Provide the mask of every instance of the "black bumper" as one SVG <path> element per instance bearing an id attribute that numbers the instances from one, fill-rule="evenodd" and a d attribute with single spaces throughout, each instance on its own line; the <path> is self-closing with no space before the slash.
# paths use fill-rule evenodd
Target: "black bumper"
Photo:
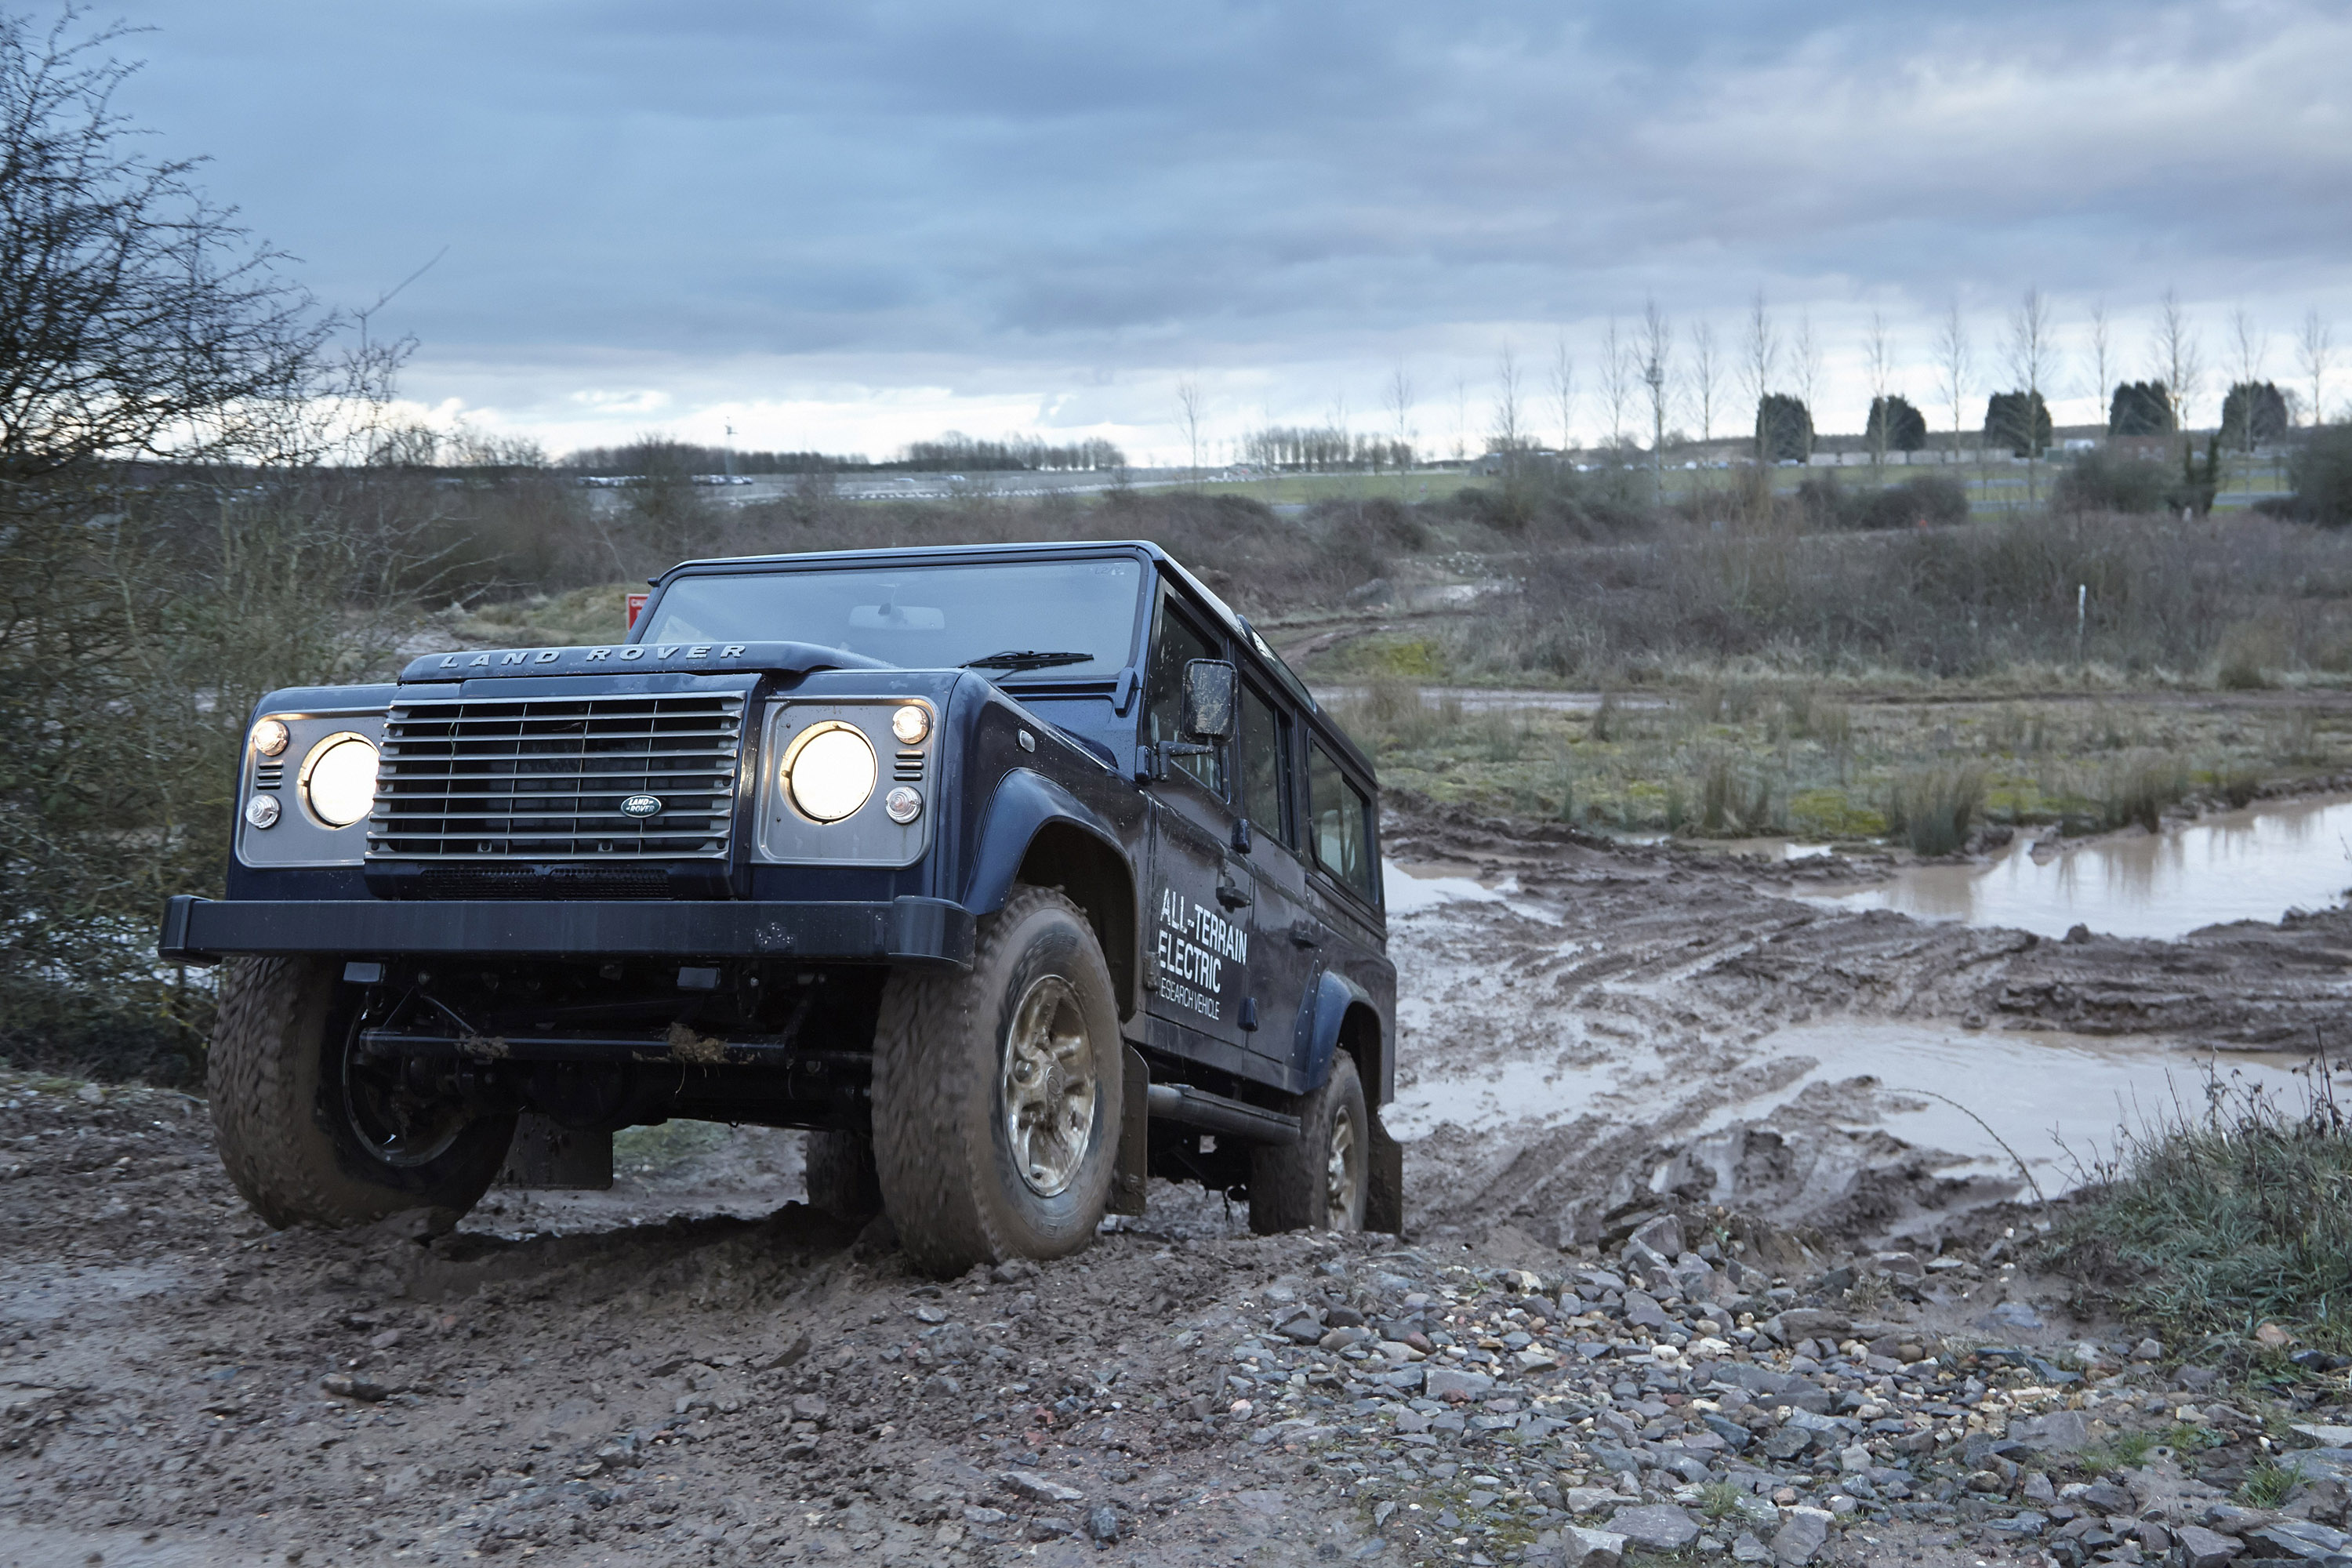
<path id="1" fill-rule="evenodd" d="M 968 967 L 973 953 L 973 916 L 950 900 L 908 897 L 871 902 L 598 900 L 507 901 L 352 900 L 216 900 L 182 894 L 169 900 L 158 950 L 165 962 L 205 963 L 233 955 L 312 954 L 364 957 L 444 954 L 491 957 L 562 956 L 765 957 L 791 960 L 928 963 Z"/>

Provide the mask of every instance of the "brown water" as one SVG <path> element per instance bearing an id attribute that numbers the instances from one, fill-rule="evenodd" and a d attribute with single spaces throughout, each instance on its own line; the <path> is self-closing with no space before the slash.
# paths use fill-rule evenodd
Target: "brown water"
<path id="1" fill-rule="evenodd" d="M 2149 834 L 2137 833 L 2085 840 L 2055 851 L 2020 840 L 1985 864 L 1917 866 L 1870 889 L 1815 900 L 1847 909 L 1889 909 L 1922 919 L 2021 929 L 2057 938 L 2079 923 L 2102 935 L 2171 939 L 2206 926 L 2242 921 L 2274 922 L 2290 910 L 2314 910 L 2340 903 L 2352 879 L 2352 799 L 2322 799 L 2259 805 Z"/>

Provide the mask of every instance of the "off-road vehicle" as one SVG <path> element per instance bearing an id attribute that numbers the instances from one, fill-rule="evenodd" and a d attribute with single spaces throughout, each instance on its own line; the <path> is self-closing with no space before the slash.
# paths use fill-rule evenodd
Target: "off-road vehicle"
<path id="1" fill-rule="evenodd" d="M 1150 1173 L 1245 1193 L 1257 1228 L 1398 1226 L 1399 1157 L 1378 1120 L 1394 1077 L 1394 972 L 1385 954 L 1374 771 L 1250 624 L 1148 542 L 834 552 L 689 563 L 659 577 L 626 637 L 610 646 L 471 650 L 415 658 L 392 684 L 276 690 L 256 708 L 243 754 L 226 898 L 173 897 L 160 947 L 167 961 L 226 961 L 208 1086 L 223 1157 L 241 1193 L 272 1223 L 354 1224 L 417 1207 L 465 1212 L 500 1173 L 545 1184 L 609 1184 L 613 1131 L 677 1117 L 808 1129 L 810 1198 L 847 1217 L 885 1211 L 911 1256 L 935 1272 L 1083 1247 L 1108 1212 L 1140 1214 Z"/>

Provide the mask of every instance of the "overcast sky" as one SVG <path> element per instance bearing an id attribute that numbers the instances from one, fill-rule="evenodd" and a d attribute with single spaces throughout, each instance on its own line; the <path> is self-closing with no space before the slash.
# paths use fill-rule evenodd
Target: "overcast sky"
<path id="1" fill-rule="evenodd" d="M 1899 387 L 1948 426 L 1931 365 L 1935 319 L 1958 297 L 1977 339 L 1970 427 L 2000 369 L 2002 318 L 2030 284 L 2050 295 L 2064 341 L 2060 418 L 2090 416 L 2086 311 L 2107 302 L 2117 371 L 2141 373 L 2154 300 L 2175 287 L 2201 329 L 2214 405 L 2240 307 L 2268 333 L 2266 373 L 2288 382 L 2305 311 L 2352 319 L 2352 7 L 2305 0 L 2175 5 L 1982 0 L 1967 10 L 1841 0 L 1649 0 L 1644 4 L 1024 4 L 412 0 L 383 7 L 273 0 L 144 0 L 121 14 L 156 29 L 126 47 L 147 62 L 126 102 L 172 152 L 211 154 L 205 178 L 331 300 L 362 304 L 447 247 L 380 319 L 420 342 L 404 389 L 429 409 L 563 448 L 657 430 L 690 438 L 877 453 L 941 430 L 1110 435 L 1138 455 L 1174 452 L 1173 386 L 1196 376 L 1218 437 L 1268 420 L 1385 426 L 1384 385 L 1402 363 L 1424 446 L 1486 430 L 1505 346 L 1526 363 L 1539 431 L 1559 424 L 1548 382 L 1560 341 L 1576 360 L 1579 434 L 1606 433 L 1596 354 L 1605 323 L 1658 301 L 1685 351 L 1699 320 L 1728 343 L 1759 288 L 1786 330 L 1809 312 L 1825 363 L 1815 416 L 1825 430 L 1860 428 L 1864 323 L 1875 309 L 1892 328 Z M 2352 363 L 2327 398 L 2352 400 Z"/>

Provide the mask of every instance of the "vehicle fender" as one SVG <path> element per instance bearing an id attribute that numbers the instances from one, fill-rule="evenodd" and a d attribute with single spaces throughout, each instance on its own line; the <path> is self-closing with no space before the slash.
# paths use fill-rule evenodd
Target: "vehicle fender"
<path id="1" fill-rule="evenodd" d="M 962 903 L 976 918 L 1000 910 L 1042 836 L 1074 835 L 1102 853 L 1089 853 L 1090 867 L 1055 880 L 1089 913 L 1108 962 L 1123 1019 L 1139 1008 L 1139 954 L 1136 951 L 1136 868 L 1104 815 L 1034 769 L 1013 769 L 999 780 L 983 813 L 964 878 Z"/>
<path id="2" fill-rule="evenodd" d="M 1112 826 L 1059 784 L 1031 769 L 1010 770 L 1000 781 L 982 818 L 960 901 L 976 917 L 1000 910 L 1037 835 L 1049 825 L 1065 825 L 1100 843 L 1124 865 L 1128 858 Z"/>
<path id="3" fill-rule="evenodd" d="M 1344 1019 L 1351 1005 L 1360 1005 L 1378 1015 L 1373 999 L 1364 987 L 1344 975 L 1327 970 L 1319 971 L 1315 984 L 1301 1006 L 1294 1058 L 1301 1070 L 1307 1092 L 1320 1087 L 1328 1078 Z M 1368 1097 L 1378 1100 L 1381 1085 L 1368 1080 L 1366 1087 Z"/>

